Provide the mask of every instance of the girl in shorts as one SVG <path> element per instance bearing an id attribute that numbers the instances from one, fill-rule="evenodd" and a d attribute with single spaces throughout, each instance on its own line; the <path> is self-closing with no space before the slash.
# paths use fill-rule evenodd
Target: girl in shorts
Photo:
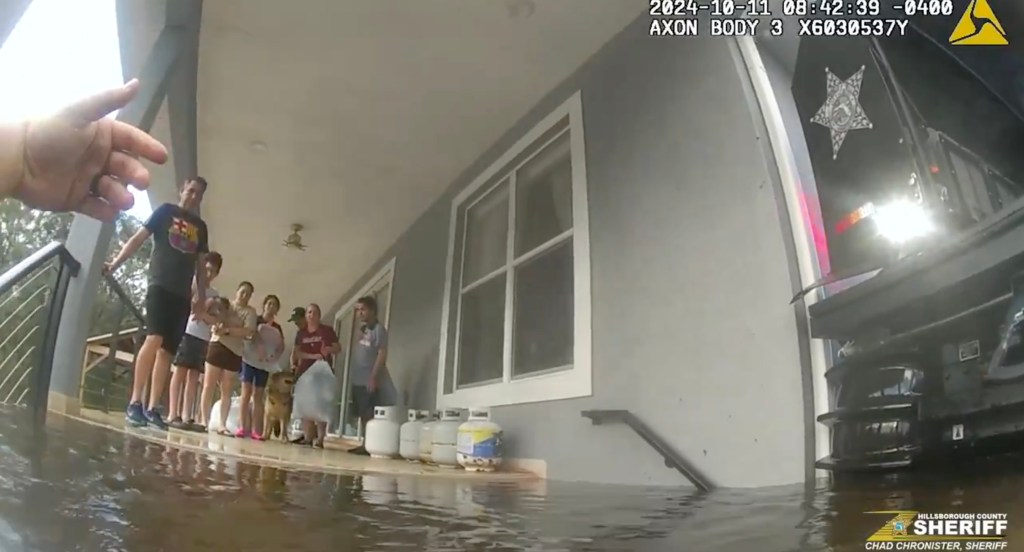
<path id="1" fill-rule="evenodd" d="M 241 374 L 241 393 L 240 404 L 241 426 L 234 436 L 241 438 L 248 437 L 252 439 L 262 441 L 264 409 L 264 393 L 269 377 L 269 372 L 251 365 L 243 354 Z M 258 329 L 267 324 L 275 329 L 281 337 L 278 348 L 283 347 L 283 330 L 274 320 L 280 309 L 280 300 L 274 295 L 268 295 L 263 301 L 263 311 L 257 318 Z M 258 359 L 248 359 L 253 362 L 259 364 L 269 361 L 276 361 L 282 350 L 270 350 L 270 344 L 259 343 L 259 332 L 252 336 L 256 346 Z M 250 400 L 252 404 L 252 412 L 250 417 Z"/>
<path id="2" fill-rule="evenodd" d="M 254 289 L 250 282 L 243 281 L 238 287 L 222 324 L 215 327 L 206 358 L 204 385 L 201 398 L 202 410 L 201 415 L 208 417 L 202 422 L 208 427 L 208 419 L 214 414 L 210 411 L 212 407 L 213 391 L 218 386 L 220 390 L 220 425 L 219 434 L 230 436 L 226 428 L 235 376 L 241 369 L 244 340 L 254 334 L 257 322 L 257 315 L 254 309 L 249 305 Z"/>
<path id="3" fill-rule="evenodd" d="M 170 385 L 169 426 L 184 430 L 205 432 L 207 428 L 196 423 L 192 416 L 201 378 L 204 372 L 205 360 L 210 340 L 212 326 L 219 323 L 221 317 L 228 306 L 228 300 L 217 301 L 219 294 L 216 289 L 209 287 L 219 274 L 223 261 L 222 256 L 216 252 L 210 252 L 206 258 L 206 281 L 208 286 L 206 290 L 207 306 L 206 312 L 199 314 L 193 313 L 189 319 L 184 336 L 179 346 L 173 361 L 173 374 Z"/>

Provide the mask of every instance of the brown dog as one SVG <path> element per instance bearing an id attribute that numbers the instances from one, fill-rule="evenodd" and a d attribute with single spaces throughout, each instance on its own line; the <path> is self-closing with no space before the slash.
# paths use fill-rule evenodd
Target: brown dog
<path id="1" fill-rule="evenodd" d="M 286 371 L 273 374 L 270 376 L 266 390 L 265 411 L 263 435 L 264 440 L 277 435 L 285 443 L 289 442 L 287 427 L 290 422 L 293 404 L 293 393 L 296 377 L 293 373 Z"/>

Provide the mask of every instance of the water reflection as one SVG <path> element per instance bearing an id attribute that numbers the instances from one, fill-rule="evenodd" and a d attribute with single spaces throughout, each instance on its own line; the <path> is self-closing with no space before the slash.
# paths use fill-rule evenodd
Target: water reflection
<path id="1" fill-rule="evenodd" d="M 353 476 L 296 472 L 242 463 L 221 457 L 176 449 L 71 421 L 38 436 L 14 414 L 6 413 L 0 429 L 0 550 L 284 550 L 491 550 L 600 551 L 604 550 L 771 551 L 863 550 L 863 540 L 886 520 L 863 512 L 882 509 L 913 509 L 936 511 L 1007 512 L 1010 517 L 1010 548 L 1024 537 L 1017 525 L 1022 483 L 1015 458 L 996 459 L 953 475 L 848 479 L 818 488 L 790 487 L 696 495 L 683 490 L 553 483 L 524 488 L 522 483 L 485 483 L 441 478 L 376 475 Z"/>

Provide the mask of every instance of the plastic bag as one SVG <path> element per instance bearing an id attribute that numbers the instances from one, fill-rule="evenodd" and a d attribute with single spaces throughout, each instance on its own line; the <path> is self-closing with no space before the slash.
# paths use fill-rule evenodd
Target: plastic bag
<path id="1" fill-rule="evenodd" d="M 252 340 L 246 340 L 243 349 L 243 360 L 249 365 L 272 374 L 282 371 L 281 357 L 284 351 L 284 341 L 277 329 L 267 323 L 258 328 L 256 337 Z M 264 357 L 260 357 L 256 340 L 263 348 Z"/>
<path id="2" fill-rule="evenodd" d="M 232 396 L 227 421 L 227 430 L 233 434 L 241 427 L 240 410 L 240 396 Z M 216 432 L 220 430 L 220 411 L 221 399 L 214 403 L 208 418 L 209 422 L 208 427 L 208 432 Z"/>
<path id="3" fill-rule="evenodd" d="M 304 419 L 330 423 L 334 411 L 337 407 L 336 379 L 328 364 L 321 360 L 314 363 L 300 376 L 295 385 L 294 398 L 293 419 Z"/>

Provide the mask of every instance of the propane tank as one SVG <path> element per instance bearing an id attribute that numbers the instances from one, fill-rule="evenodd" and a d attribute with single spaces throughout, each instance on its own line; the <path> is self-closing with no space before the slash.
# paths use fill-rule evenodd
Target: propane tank
<path id="1" fill-rule="evenodd" d="M 400 428 L 398 423 L 390 418 L 393 407 L 387 406 L 379 406 L 374 408 L 374 418 L 367 423 L 364 447 L 372 458 L 393 458 L 399 454 L 399 438 Z"/>
<path id="2" fill-rule="evenodd" d="M 502 459 L 501 445 L 503 433 L 499 425 L 490 420 L 490 408 L 471 408 L 467 421 L 459 425 L 457 440 L 457 462 L 468 471 L 493 471 L 500 466 Z"/>
<path id="3" fill-rule="evenodd" d="M 458 431 L 462 421 L 462 411 L 458 409 L 443 409 L 439 421 L 435 424 L 431 433 L 432 440 L 431 455 L 431 461 L 438 466 L 452 468 L 459 467 L 456 450 Z"/>
<path id="4" fill-rule="evenodd" d="M 409 409 L 407 420 L 400 428 L 399 444 L 399 453 L 402 458 L 411 461 L 419 461 L 419 433 L 424 421 L 429 415 L 429 411 Z"/>
<path id="5" fill-rule="evenodd" d="M 428 411 L 428 416 L 424 419 L 419 431 L 418 443 L 419 451 L 419 460 L 424 463 L 431 463 L 432 435 L 433 428 L 437 421 L 437 413 Z"/>

